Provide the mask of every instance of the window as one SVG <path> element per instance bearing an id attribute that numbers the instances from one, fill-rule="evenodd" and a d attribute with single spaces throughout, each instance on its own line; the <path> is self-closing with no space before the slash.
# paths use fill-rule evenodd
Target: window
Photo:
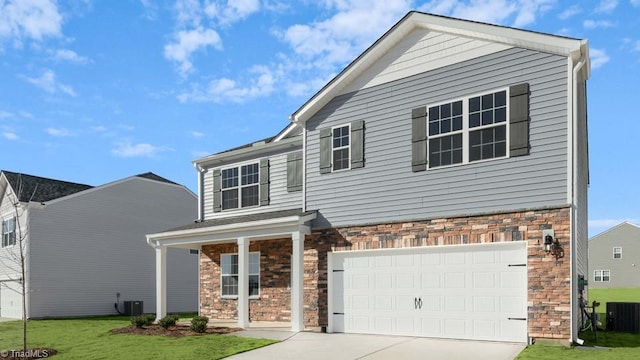
<path id="1" fill-rule="evenodd" d="M 337 127 L 332 129 L 332 162 L 334 171 L 338 170 L 349 169 L 350 161 L 350 148 L 349 144 L 350 138 L 350 124 L 345 126 Z"/>
<path id="2" fill-rule="evenodd" d="M 2 247 L 12 246 L 16 244 L 16 217 L 10 219 L 2 221 Z"/>
<path id="3" fill-rule="evenodd" d="M 238 254 L 221 254 L 221 288 L 223 297 L 236 297 L 238 294 Z M 259 292 L 260 252 L 251 252 L 249 255 L 249 296 L 254 297 L 259 296 Z"/>
<path id="4" fill-rule="evenodd" d="M 198 255 L 199 254 L 199 250 L 197 249 L 189 249 L 189 253 L 192 254 Z"/>
<path id="5" fill-rule="evenodd" d="M 616 259 L 621 259 L 622 257 L 622 247 L 613 247 L 613 258 Z"/>
<path id="6" fill-rule="evenodd" d="M 503 157 L 507 156 L 507 90 L 466 98 L 460 100 L 428 107 L 426 116 L 428 120 L 428 160 L 429 168 L 433 168 L 476 161 Z"/>
<path id="7" fill-rule="evenodd" d="M 222 210 L 239 208 L 240 207 L 247 207 L 259 205 L 259 163 L 254 163 L 221 170 Z"/>
<path id="8" fill-rule="evenodd" d="M 594 281 L 597 282 L 609 282 L 610 280 L 610 270 L 594 270 Z"/>

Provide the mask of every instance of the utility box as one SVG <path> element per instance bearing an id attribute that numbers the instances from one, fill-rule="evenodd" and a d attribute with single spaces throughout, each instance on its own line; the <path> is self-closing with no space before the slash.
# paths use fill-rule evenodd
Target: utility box
<path id="1" fill-rule="evenodd" d="M 128 316 L 138 316 L 143 314 L 143 301 L 124 301 L 124 314 Z"/>
<path id="2" fill-rule="evenodd" d="M 621 332 L 640 333 L 640 303 L 612 302 L 608 302 L 606 308 L 607 313 L 606 318 L 607 330 Z"/>

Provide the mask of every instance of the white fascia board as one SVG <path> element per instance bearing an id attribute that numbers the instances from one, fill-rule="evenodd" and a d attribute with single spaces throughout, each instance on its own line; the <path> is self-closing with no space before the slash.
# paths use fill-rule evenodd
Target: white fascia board
<path id="1" fill-rule="evenodd" d="M 277 135 L 273 141 L 274 142 L 278 142 L 285 138 L 292 133 L 297 129 L 301 127 L 299 125 L 295 123 L 291 123 L 282 131 Z"/>
<path id="2" fill-rule="evenodd" d="M 192 161 L 195 166 L 205 167 L 219 162 L 227 162 L 241 159 L 248 156 L 258 156 L 262 153 L 270 151 L 284 150 L 300 146 L 302 143 L 302 139 L 298 137 L 294 137 L 290 138 L 287 138 L 280 141 L 261 144 L 256 146 L 250 146 L 236 150 L 212 155 Z"/>
<path id="3" fill-rule="evenodd" d="M 317 213 L 312 213 L 304 216 L 295 216 L 230 224 L 200 228 L 166 232 L 146 235 L 147 241 L 150 245 L 153 241 L 156 245 L 176 245 L 180 244 L 225 241 L 236 239 L 240 237 L 258 238 L 289 234 L 294 231 L 304 230 L 308 232 L 308 228 L 304 224 L 308 221 L 315 219 Z"/>
<path id="4" fill-rule="evenodd" d="M 520 47 L 570 57 L 575 61 L 579 61 L 587 41 L 500 26 L 415 12 L 411 12 L 401 20 L 369 48 L 326 85 L 300 108 L 289 117 L 291 121 L 302 125 L 342 90 L 347 86 L 349 82 L 360 74 L 397 44 L 408 34 L 416 28 L 422 28 L 434 31 L 483 40 L 515 47 Z"/>

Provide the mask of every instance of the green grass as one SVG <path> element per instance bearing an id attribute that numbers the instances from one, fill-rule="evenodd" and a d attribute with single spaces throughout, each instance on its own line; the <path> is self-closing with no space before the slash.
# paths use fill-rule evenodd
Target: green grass
<path id="1" fill-rule="evenodd" d="M 640 302 L 640 288 L 617 288 L 613 289 L 589 289 L 589 298 L 590 302 L 595 300 L 601 303 L 602 311 L 599 312 L 605 312 L 607 302 Z"/>
<path id="2" fill-rule="evenodd" d="M 189 336 L 179 338 L 159 336 L 145 336 L 126 334 L 111 334 L 109 330 L 131 324 L 129 317 L 118 316 L 116 317 L 102 317 L 78 319 L 50 320 L 31 320 L 28 325 L 28 348 L 44 347 L 57 349 L 58 353 L 54 359 L 202 359 L 218 359 L 271 344 L 276 341 L 264 339 L 256 339 L 217 335 Z M 20 321 L 0 322 L 0 350 L 17 349 L 21 348 L 21 338 L 22 330 Z"/>
<path id="3" fill-rule="evenodd" d="M 640 334 L 618 333 L 602 331 L 598 332 L 598 339 L 596 342 L 594 333 L 590 331 L 580 333 L 579 337 L 585 341 L 585 347 L 579 347 L 567 348 L 559 346 L 543 346 L 537 345 L 529 346 L 515 359 L 523 360 L 582 359 L 589 360 L 593 359 L 602 360 L 613 360 L 640 359 Z M 595 346 L 602 348 L 598 350 L 587 350 L 587 348 L 593 349 Z"/>

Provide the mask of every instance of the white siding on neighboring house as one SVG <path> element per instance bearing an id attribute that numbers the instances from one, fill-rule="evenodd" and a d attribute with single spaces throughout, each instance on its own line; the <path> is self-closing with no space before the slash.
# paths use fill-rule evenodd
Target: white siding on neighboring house
<path id="1" fill-rule="evenodd" d="M 287 154 L 293 151 L 288 151 L 278 154 L 268 155 L 264 156 L 269 159 L 270 199 L 269 205 L 252 207 L 243 209 L 232 209 L 214 213 L 213 196 L 214 192 L 213 187 L 213 170 L 217 168 L 224 168 L 231 167 L 239 163 L 246 164 L 254 161 L 259 162 L 262 157 L 244 160 L 208 168 L 204 175 L 203 193 L 202 195 L 204 203 L 204 214 L 205 220 L 258 213 L 290 209 L 301 208 L 302 204 L 302 191 L 290 192 L 287 191 Z M 295 148 L 294 152 L 302 150 L 299 148 Z"/>
<path id="2" fill-rule="evenodd" d="M 115 314 L 116 293 L 120 293 L 120 301 L 143 300 L 145 312 L 153 312 L 155 308 L 155 250 L 146 243 L 145 234 L 183 225 L 194 220 L 197 215 L 196 199 L 185 187 L 134 177 L 49 202 L 43 209 L 32 211 L 31 232 L 31 317 L 72 316 Z M 188 248 L 168 251 L 168 312 L 196 311 L 197 307 L 198 256 L 190 254 Z"/>

